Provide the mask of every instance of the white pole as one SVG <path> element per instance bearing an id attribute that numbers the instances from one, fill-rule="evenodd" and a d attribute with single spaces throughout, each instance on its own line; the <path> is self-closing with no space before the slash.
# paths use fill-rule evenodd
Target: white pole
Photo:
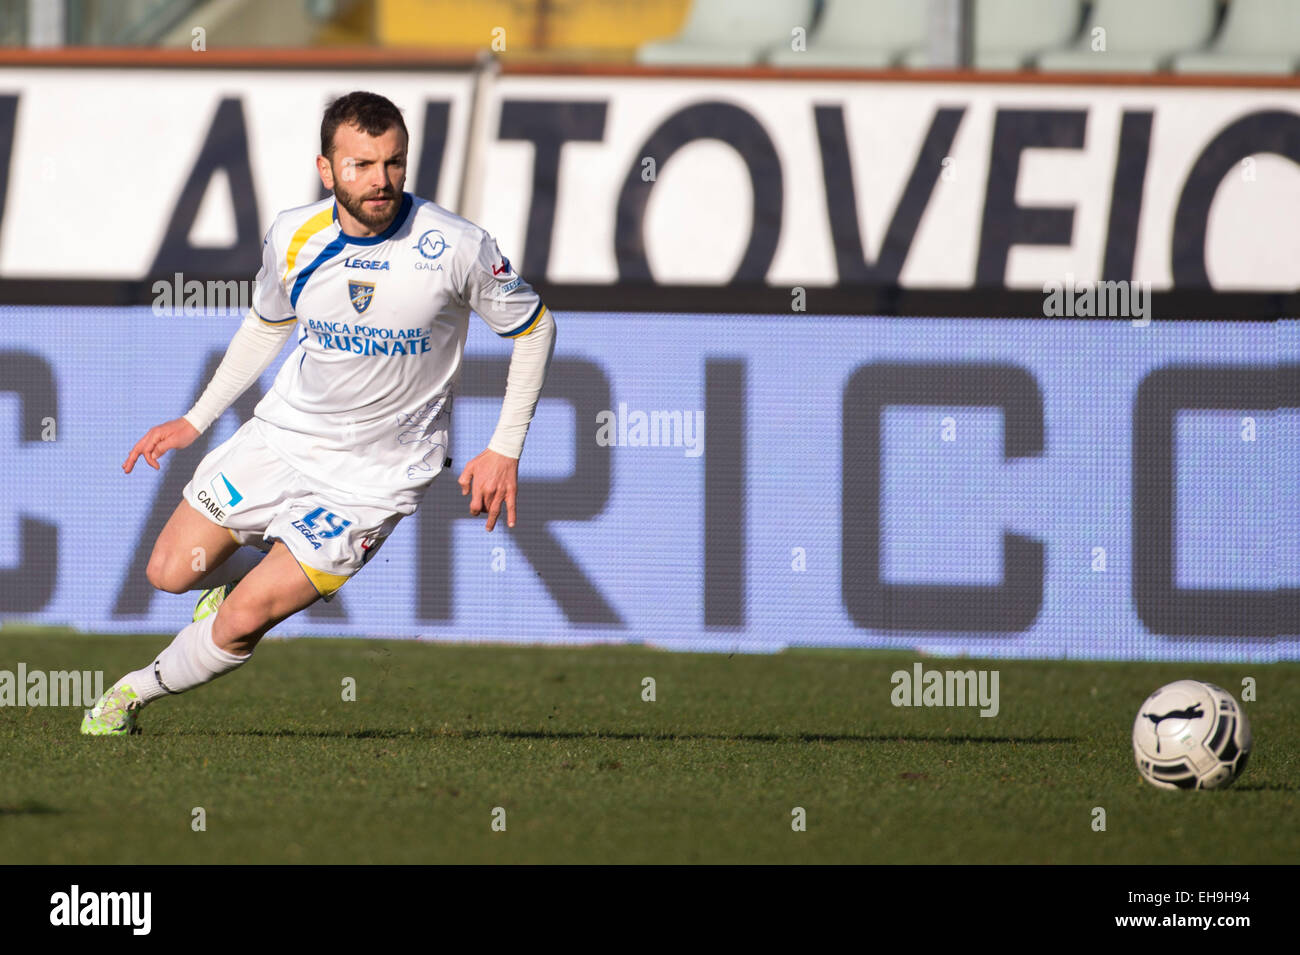
<path id="1" fill-rule="evenodd" d="M 931 68 L 946 69 L 967 68 L 973 64 L 973 0 L 930 0 L 929 13 L 930 28 L 929 49 L 929 64 Z"/>
<path id="2" fill-rule="evenodd" d="M 63 47 L 66 43 L 66 0 L 27 0 L 27 46 L 35 48 Z"/>
<path id="3" fill-rule="evenodd" d="M 489 120 L 498 118 L 488 116 L 488 107 L 492 100 L 493 89 L 500 73 L 500 62 L 488 51 L 481 51 L 475 69 L 470 118 L 467 128 L 467 140 L 456 209 L 451 210 L 459 215 L 476 221 L 481 211 L 482 192 L 484 175 L 482 167 L 491 134 L 488 125 Z"/>

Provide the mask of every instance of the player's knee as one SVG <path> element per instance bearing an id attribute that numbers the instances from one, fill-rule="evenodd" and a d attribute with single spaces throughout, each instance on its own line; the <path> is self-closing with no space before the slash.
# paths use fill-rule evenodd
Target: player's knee
<path id="1" fill-rule="evenodd" d="M 151 557 L 146 569 L 146 576 L 150 584 L 156 589 L 170 593 L 184 593 L 190 588 L 192 575 L 184 572 L 187 568 L 177 567 L 173 561 L 168 560 L 167 555 L 156 552 Z"/>
<path id="2" fill-rule="evenodd" d="M 253 637 L 261 636 L 269 622 L 267 614 L 258 607 L 245 602 L 235 600 L 233 595 L 220 606 L 214 626 L 214 638 L 219 644 L 237 642 Z"/>

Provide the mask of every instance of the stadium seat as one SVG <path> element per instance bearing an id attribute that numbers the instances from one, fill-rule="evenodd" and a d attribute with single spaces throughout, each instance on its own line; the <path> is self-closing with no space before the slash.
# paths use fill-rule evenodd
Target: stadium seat
<path id="1" fill-rule="evenodd" d="M 642 45 L 637 52 L 638 61 L 645 64 L 672 65 L 751 65 L 757 63 L 764 52 L 776 45 L 788 46 L 792 29 L 798 26 L 807 27 L 812 21 L 814 0 L 749 0 L 741 5 L 728 0 L 695 0 L 681 33 L 674 38 Z"/>
<path id="2" fill-rule="evenodd" d="M 767 62 L 784 67 L 841 68 L 883 68 L 896 65 L 906 52 L 925 44 L 928 31 L 928 4 L 911 0 L 827 0 L 815 33 L 808 37 L 806 51 L 791 50 L 788 29 L 784 42 L 772 50 Z"/>
<path id="3" fill-rule="evenodd" d="M 1222 32 L 1208 51 L 1181 55 L 1174 60 L 1174 71 L 1188 73 L 1252 73 L 1289 74 L 1295 72 L 1300 62 L 1300 5 L 1294 0 L 1231 0 Z"/>
<path id="4" fill-rule="evenodd" d="M 1204 48 L 1213 34 L 1216 20 L 1215 0 L 1095 0 L 1092 16 L 1080 39 L 1072 48 L 1048 52 L 1038 58 L 1038 68 L 1047 71 L 1117 71 L 1150 72 L 1165 68 L 1176 54 Z M 1093 50 L 1093 31 L 1105 30 L 1105 50 Z"/>
<path id="5" fill-rule="evenodd" d="M 1037 56 L 1046 51 L 1060 48 L 1068 43 L 1078 34 L 1082 17 L 1081 0 L 977 0 L 974 21 L 974 66 L 979 69 L 996 70 L 1018 70 L 1030 65 Z M 929 48 L 924 45 L 911 51 L 904 59 L 905 65 L 912 68 L 922 68 L 929 65 Z"/>

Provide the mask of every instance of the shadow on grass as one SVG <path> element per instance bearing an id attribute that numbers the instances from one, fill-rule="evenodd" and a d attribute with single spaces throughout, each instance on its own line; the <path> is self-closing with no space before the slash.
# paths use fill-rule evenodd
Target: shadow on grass
<path id="1" fill-rule="evenodd" d="M 1300 791 L 1300 785 L 1293 783 L 1276 782 L 1260 783 L 1236 783 L 1230 788 L 1240 791 L 1263 792 L 1293 792 Z"/>
<path id="2" fill-rule="evenodd" d="M 167 735 L 183 736 L 239 736 L 277 738 L 308 738 L 365 740 L 432 739 L 609 740 L 660 742 L 686 741 L 793 742 L 864 742 L 877 743 L 894 742 L 970 744 L 1009 744 L 1042 745 L 1080 742 L 1081 737 L 1070 737 L 874 734 L 801 734 L 649 733 L 589 731 L 463 730 L 424 729 L 420 730 L 372 729 L 345 730 L 247 729 L 218 733 L 178 730 Z"/>
<path id="3" fill-rule="evenodd" d="M 0 805 L 0 817 L 26 815 L 49 815 L 64 814 L 66 810 L 50 806 L 37 802 L 27 802 L 13 806 Z"/>

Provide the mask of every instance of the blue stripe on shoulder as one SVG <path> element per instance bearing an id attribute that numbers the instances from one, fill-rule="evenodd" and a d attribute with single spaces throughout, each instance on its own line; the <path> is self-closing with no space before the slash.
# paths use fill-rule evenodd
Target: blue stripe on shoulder
<path id="1" fill-rule="evenodd" d="M 270 325 L 277 325 L 287 323 L 295 320 L 297 315 L 291 315 L 281 319 L 270 320 L 264 316 L 253 307 L 252 312 L 264 323 Z"/>
<path id="2" fill-rule="evenodd" d="M 540 315 L 545 305 L 539 300 L 538 305 L 529 318 L 520 326 L 510 331 L 498 333 L 499 337 L 515 337 L 524 333 L 533 325 Z"/>
<path id="3" fill-rule="evenodd" d="M 346 247 L 347 241 L 346 237 L 342 233 L 324 247 L 314 260 L 301 270 L 294 284 L 290 297 L 291 303 L 295 308 L 303 288 L 315 270 Z"/>

